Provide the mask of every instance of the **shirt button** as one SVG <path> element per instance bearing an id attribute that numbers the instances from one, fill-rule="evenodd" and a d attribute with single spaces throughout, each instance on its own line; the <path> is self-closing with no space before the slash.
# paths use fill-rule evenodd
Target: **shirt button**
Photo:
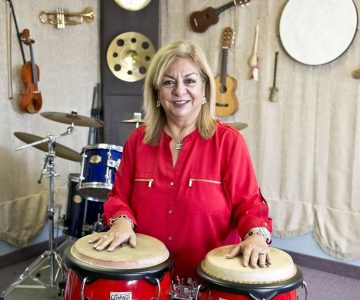
<path id="1" fill-rule="evenodd" d="M 169 236 L 168 239 L 169 240 L 171 241 L 173 238 L 172 236 Z"/>
<path id="2" fill-rule="evenodd" d="M 173 186 L 174 184 L 174 182 L 172 180 L 170 183 L 170 186 Z"/>
<path id="3" fill-rule="evenodd" d="M 172 214 L 173 211 L 171 209 L 167 212 L 170 214 Z"/>

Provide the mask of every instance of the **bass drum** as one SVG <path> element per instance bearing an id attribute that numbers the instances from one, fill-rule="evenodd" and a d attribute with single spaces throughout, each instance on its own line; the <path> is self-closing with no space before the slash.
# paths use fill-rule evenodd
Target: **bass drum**
<path id="1" fill-rule="evenodd" d="M 113 252 L 95 250 L 92 245 L 88 241 L 97 233 L 80 238 L 74 244 L 67 247 L 64 253 L 64 261 L 65 265 L 68 270 L 64 297 L 65 300 L 83 299 L 91 300 L 110 299 L 124 299 L 139 300 L 150 299 L 167 300 L 170 286 L 170 276 L 173 264 L 173 260 L 164 244 L 160 241 L 152 237 L 141 234 L 137 234 L 137 246 L 133 248 L 126 244 L 121 247 L 116 248 Z"/>
<path id="2" fill-rule="evenodd" d="M 270 248 L 271 264 L 266 268 L 257 268 L 243 267 L 241 257 L 237 257 L 233 259 L 227 259 L 226 256 L 234 246 L 229 245 L 214 249 L 208 253 L 197 269 L 197 273 L 202 282 L 200 292 L 198 299 L 203 300 L 219 300 L 223 299 L 232 300 L 246 300 L 250 299 L 259 300 L 265 299 L 284 300 L 297 300 L 298 298 L 296 289 L 303 285 L 306 289 L 301 270 L 294 264 L 290 256 L 285 252 L 275 248 Z"/>
<path id="3" fill-rule="evenodd" d="M 288 0 L 282 12 L 279 25 L 279 29 L 280 39 L 283 46 L 288 55 L 298 62 L 308 65 L 319 65 L 328 63 L 338 58 L 348 49 L 355 37 L 357 30 L 358 22 L 358 18 L 356 6 L 352 0 Z"/>

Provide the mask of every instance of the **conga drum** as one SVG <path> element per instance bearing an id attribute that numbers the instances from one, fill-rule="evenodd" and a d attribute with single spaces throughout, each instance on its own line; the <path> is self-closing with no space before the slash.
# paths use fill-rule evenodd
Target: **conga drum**
<path id="1" fill-rule="evenodd" d="M 163 243 L 155 238 L 141 234 L 137 234 L 137 244 L 135 248 L 130 247 L 127 243 L 117 248 L 112 252 L 95 250 L 89 241 L 96 233 L 78 239 L 74 244 L 67 247 L 64 253 L 64 264 L 67 270 L 67 275 L 64 294 L 64 300 L 80 300 L 124 299 L 122 300 L 166 299 L 170 287 L 171 275 L 173 260 L 166 247 Z"/>
<path id="2" fill-rule="evenodd" d="M 197 269 L 197 274 L 201 281 L 201 287 L 198 299 L 205 300 L 219 300 L 223 299 L 230 300 L 250 299 L 259 300 L 267 299 L 282 300 L 297 300 L 297 293 L 296 289 L 304 285 L 302 271 L 295 265 L 290 255 L 283 251 L 275 248 L 270 248 L 271 261 L 271 265 L 265 268 L 261 268 L 243 267 L 241 256 L 231 259 L 227 259 L 226 255 L 230 253 L 234 245 L 229 245 L 214 249 L 207 254 Z"/>

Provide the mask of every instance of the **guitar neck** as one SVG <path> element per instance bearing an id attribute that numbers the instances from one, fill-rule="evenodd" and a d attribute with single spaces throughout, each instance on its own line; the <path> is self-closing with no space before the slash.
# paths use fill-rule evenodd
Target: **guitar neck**
<path id="1" fill-rule="evenodd" d="M 221 86 L 225 86 L 226 85 L 227 67 L 228 49 L 229 48 L 222 48 L 222 61 L 220 77 Z"/>
<path id="2" fill-rule="evenodd" d="M 234 1 L 232 1 L 220 7 L 215 9 L 214 13 L 216 14 L 214 15 L 218 15 L 224 11 L 236 5 Z"/>

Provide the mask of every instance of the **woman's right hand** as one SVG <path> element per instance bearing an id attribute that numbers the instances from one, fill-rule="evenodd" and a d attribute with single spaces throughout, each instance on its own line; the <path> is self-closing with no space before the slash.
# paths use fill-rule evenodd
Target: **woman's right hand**
<path id="1" fill-rule="evenodd" d="M 125 218 L 120 218 L 114 222 L 108 232 L 98 234 L 89 241 L 89 243 L 95 243 L 93 247 L 97 250 L 103 250 L 107 247 L 107 251 L 114 251 L 116 247 L 117 247 L 124 243 L 128 242 L 131 247 L 136 247 L 136 236 L 134 231 L 132 227 L 132 223 Z"/>

